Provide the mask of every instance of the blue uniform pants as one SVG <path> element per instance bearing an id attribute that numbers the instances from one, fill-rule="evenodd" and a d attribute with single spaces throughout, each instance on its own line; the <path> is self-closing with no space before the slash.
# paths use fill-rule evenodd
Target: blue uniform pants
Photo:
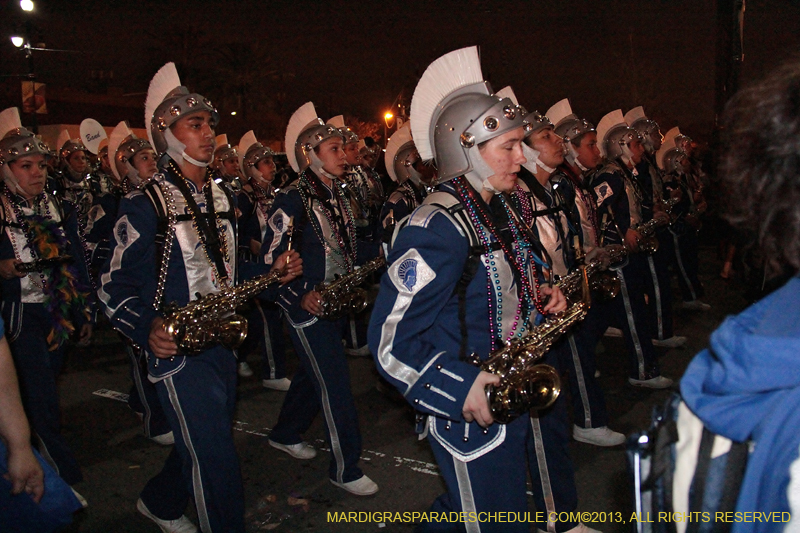
<path id="1" fill-rule="evenodd" d="M 527 521 L 528 505 L 526 491 L 526 473 L 524 467 L 526 442 L 529 434 L 528 416 L 521 416 L 506 425 L 506 437 L 503 443 L 489 452 L 469 462 L 463 462 L 456 458 L 435 439 L 429 435 L 428 439 L 447 488 L 448 492 L 438 497 L 431 506 L 430 512 L 445 513 L 487 513 L 510 512 L 524 518 L 525 522 L 501 522 L 495 521 L 454 523 L 450 522 L 424 522 L 415 530 L 419 532 L 436 532 L 499 533 L 528 532 L 530 527 Z"/>
<path id="2" fill-rule="evenodd" d="M 131 409 L 142 416 L 144 435 L 149 438 L 165 434 L 170 431 L 170 426 L 159 401 L 156 385 L 148 380 L 146 364 L 142 350 L 134 348 L 129 342 L 125 342 L 125 350 L 129 357 L 131 378 L 133 383 L 129 395 L 128 404 Z"/>
<path id="3" fill-rule="evenodd" d="M 217 347 L 186 359 L 184 368 L 156 383 L 159 398 L 175 437 L 175 445 L 162 471 L 148 482 L 141 495 L 146 506 L 156 517 L 166 520 L 173 520 L 182 516 L 191 496 L 196 505 L 200 529 L 204 532 L 244 532 L 244 497 L 241 473 L 232 435 L 232 424 L 236 395 L 236 359 L 230 351 Z"/>
<path id="4" fill-rule="evenodd" d="M 340 483 L 350 482 L 360 478 L 363 474 L 358 465 L 362 449 L 361 438 L 356 410 L 351 388 L 349 369 L 342 345 L 342 334 L 343 320 L 330 321 L 321 319 L 308 326 L 301 328 L 290 327 L 290 333 L 301 364 L 286 395 L 279 417 L 270 437 L 273 441 L 288 445 L 300 443 L 303 436 L 322 407 L 327 440 L 332 456 L 329 471 L 330 478 Z"/>
<path id="5" fill-rule="evenodd" d="M 278 379 L 286 377 L 286 346 L 283 328 L 282 312 L 279 306 L 273 303 L 260 301 L 254 298 L 254 307 L 247 317 L 248 323 L 248 335 L 244 342 L 237 351 L 239 355 L 239 362 L 245 362 L 248 356 L 259 349 L 263 355 L 262 379 Z"/>
<path id="6" fill-rule="evenodd" d="M 654 254 L 646 256 L 647 264 L 650 275 L 646 277 L 647 285 L 647 292 L 649 296 L 648 306 L 652 323 L 651 332 L 652 338 L 662 340 L 670 338 L 674 335 L 673 324 L 671 276 L 668 268 L 673 254 L 672 236 L 667 229 L 658 233 L 659 248 Z"/>
<path id="7" fill-rule="evenodd" d="M 23 306 L 22 316 L 22 326 L 16 339 L 9 339 L 10 347 L 17 370 L 23 404 L 32 429 L 39 438 L 38 448 L 40 452 L 67 484 L 72 485 L 83 479 L 80 468 L 72 452 L 61 434 L 60 411 L 56 380 L 62 368 L 64 355 L 64 346 L 54 351 L 49 351 L 46 339 L 52 327 L 52 317 L 46 310 L 43 304 L 16 304 Z"/>
<path id="8" fill-rule="evenodd" d="M 685 227 L 684 232 L 672 233 L 674 254 L 674 262 L 677 272 L 679 284 L 683 301 L 688 302 L 696 300 L 703 297 L 704 293 L 703 287 L 698 277 L 699 262 L 698 257 L 698 242 L 697 231 L 690 227 Z"/>

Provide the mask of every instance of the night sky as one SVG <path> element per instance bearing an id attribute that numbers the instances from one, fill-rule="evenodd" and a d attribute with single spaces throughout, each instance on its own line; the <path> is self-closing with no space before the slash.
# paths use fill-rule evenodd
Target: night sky
<path id="1" fill-rule="evenodd" d="M 143 126 L 142 102 L 151 76 L 167 61 L 176 61 L 185 85 L 211 98 L 224 116 L 218 130 L 236 139 L 250 127 L 266 138 L 281 138 L 289 115 L 305 101 L 313 100 L 322 118 L 342 114 L 376 122 L 401 93 L 409 100 L 418 77 L 431 61 L 450 50 L 475 44 L 480 45 L 484 74 L 496 90 L 510 83 L 524 106 L 544 112 L 559 99 L 569 97 L 576 112 L 596 123 L 607 111 L 639 105 L 666 130 L 675 125 L 699 139 L 709 139 L 714 123 L 716 41 L 716 2 L 710 0 L 566 1 L 493 1 L 477 0 L 324 2 L 272 1 L 246 2 L 74 2 L 35 0 L 37 9 L 32 18 L 32 41 L 81 53 L 34 52 L 37 80 L 47 83 L 49 115 L 40 116 L 40 123 L 77 123 L 88 115 L 110 126 L 125 118 L 135 127 Z M 742 84 L 757 78 L 799 50 L 800 2 L 787 0 L 747 1 Z M 17 0 L 3 0 L 0 16 L 3 40 L 0 44 L 0 108 L 19 104 L 19 79 L 6 76 L 27 72 L 24 55 L 12 46 L 7 36 L 24 31 L 24 17 Z M 68 94 L 83 93 L 82 104 L 64 102 Z M 86 93 L 96 94 L 99 103 L 91 105 Z"/>

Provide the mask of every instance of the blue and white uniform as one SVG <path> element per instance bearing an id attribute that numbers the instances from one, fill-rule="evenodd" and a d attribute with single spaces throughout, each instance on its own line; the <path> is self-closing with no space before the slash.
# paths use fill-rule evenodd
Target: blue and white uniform
<path id="1" fill-rule="evenodd" d="M 302 297 L 323 282 L 329 282 L 378 255 L 378 244 L 357 240 L 350 205 L 335 181 L 331 187 L 326 186 L 310 169 L 306 169 L 294 183 L 280 191 L 276 196 L 261 252 L 266 263 L 270 264 L 286 249 L 288 242 L 287 234 L 290 218 L 294 217 L 293 246 L 303 259 L 303 276 L 280 287 L 277 302 L 284 310 L 292 340 L 301 364 L 293 379 L 276 424 L 270 436 L 271 441 L 286 445 L 298 444 L 322 407 L 328 444 L 331 449 L 330 478 L 340 484 L 358 480 L 363 474 L 358 465 L 361 452 L 361 439 L 356 410 L 351 390 L 349 371 L 341 341 L 345 319 L 332 321 L 318 318 L 301 308 Z"/>
<path id="2" fill-rule="evenodd" d="M 521 282 L 493 233 L 480 223 L 476 226 L 470 217 L 470 207 L 457 197 L 451 181 L 440 186 L 440 192 L 432 193 L 411 215 L 406 226 L 398 231 L 387 261 L 390 266 L 381 281 L 381 287 L 370 324 L 369 341 L 380 373 L 402 393 L 418 413 L 418 431 L 427 435 L 449 491 L 437 499 L 431 510 L 465 512 L 528 511 L 525 493 L 526 473 L 523 467 L 531 422 L 527 413 L 506 424 L 495 423 L 484 429 L 475 422 L 467 423 L 462 415 L 463 405 L 480 369 L 464 359 L 473 352 L 485 360 L 498 341 L 525 334 L 540 317 L 531 302 L 522 297 Z M 520 237 L 513 246 L 523 259 L 528 281 L 537 275 L 534 266 L 542 251 Z M 498 524 L 465 523 L 467 531 L 495 531 Z M 490 209 L 495 213 L 505 213 L 502 198 L 495 195 Z M 527 524 L 502 524 L 502 531 L 528 531 Z M 463 276 L 469 262 L 474 266 L 474 277 Z M 536 499 L 541 511 L 546 508 L 545 501 Z M 471 246 L 475 242 L 484 242 L 478 249 Z M 511 231 L 507 222 L 501 234 Z"/>
<path id="3" fill-rule="evenodd" d="M 217 345 L 196 355 L 159 359 L 149 352 L 148 338 L 153 320 L 163 315 L 162 306 L 171 302 L 181 307 L 200 295 L 218 292 L 233 280 L 237 271 L 235 202 L 231 193 L 211 179 L 202 191 L 176 172 L 177 166 L 167 155 L 159 162 L 162 173 L 122 200 L 111 240 L 112 255 L 102 271 L 99 299 L 113 327 L 145 351 L 150 381 L 155 383 L 161 403 L 175 437 L 175 445 L 162 471 L 148 482 L 140 497 L 152 514 L 164 520 L 173 520 L 181 517 L 191 497 L 195 500 L 201 529 L 205 531 L 244 531 L 244 501 L 241 475 L 231 429 L 236 393 L 236 358 L 231 350 Z M 217 233 L 219 242 L 203 241 L 195 225 L 197 216 L 205 218 Z M 178 185 L 181 179 L 201 212 L 194 215 Z M 214 209 L 208 200 L 207 191 L 211 194 Z M 244 279 L 255 273 L 241 273 Z"/>

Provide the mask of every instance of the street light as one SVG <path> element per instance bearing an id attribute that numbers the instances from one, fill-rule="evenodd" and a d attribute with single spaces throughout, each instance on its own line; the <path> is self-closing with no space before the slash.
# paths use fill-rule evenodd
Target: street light
<path id="1" fill-rule="evenodd" d="M 22 47 L 24 43 L 24 38 L 19 36 L 11 36 L 11 41 L 14 46 L 18 48 Z"/>
<path id="2" fill-rule="evenodd" d="M 31 0 L 20 0 L 20 6 L 24 11 L 29 12 L 33 11 L 34 7 L 34 2 Z"/>
<path id="3" fill-rule="evenodd" d="M 388 141 L 388 130 L 390 130 L 394 124 L 394 116 L 391 111 L 387 111 L 384 115 L 385 126 L 384 131 L 384 149 L 387 145 Z"/>

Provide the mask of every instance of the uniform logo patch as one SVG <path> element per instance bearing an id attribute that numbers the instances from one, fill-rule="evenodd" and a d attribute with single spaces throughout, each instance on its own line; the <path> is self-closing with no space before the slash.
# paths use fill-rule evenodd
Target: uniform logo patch
<path id="1" fill-rule="evenodd" d="M 272 218 L 272 224 L 275 231 L 279 233 L 282 233 L 283 229 L 283 218 L 282 213 L 276 213 Z"/>
<path id="2" fill-rule="evenodd" d="M 418 261 L 415 259 L 405 259 L 399 266 L 397 272 L 402 284 L 407 290 L 411 291 L 417 282 L 417 269 Z"/>
<path id="3" fill-rule="evenodd" d="M 116 231 L 116 237 L 118 242 L 123 246 L 127 246 L 128 240 L 128 223 L 123 221 L 117 224 Z"/>
<path id="4" fill-rule="evenodd" d="M 614 194 L 612 189 L 607 182 L 603 182 L 595 187 L 594 190 L 597 197 L 597 207 L 601 206 L 603 202 Z"/>

